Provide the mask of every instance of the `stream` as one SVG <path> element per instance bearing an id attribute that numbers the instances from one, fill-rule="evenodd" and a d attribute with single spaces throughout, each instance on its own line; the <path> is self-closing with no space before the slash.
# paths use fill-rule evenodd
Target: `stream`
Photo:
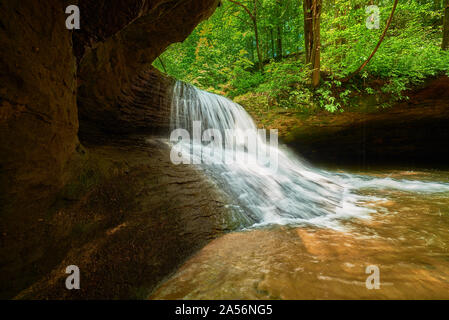
<path id="1" fill-rule="evenodd" d="M 178 82 L 175 88 L 172 110 L 172 130 L 183 129 L 195 137 L 195 121 L 201 124 L 203 129 L 218 129 L 212 133 L 204 131 L 201 141 L 179 140 L 179 131 L 171 137 L 175 154 L 189 155 L 188 160 L 205 172 L 233 200 L 227 205 L 236 212 L 239 228 L 212 241 L 192 257 L 151 295 L 151 299 L 412 299 L 449 298 L 449 172 L 430 170 L 394 170 L 390 168 L 366 171 L 315 168 L 286 148 L 267 141 L 258 134 L 255 124 L 242 107 L 227 99 Z M 369 289 L 366 284 L 368 266 L 374 266 L 379 269 L 380 289 Z M 254 140 L 246 139 L 242 132 L 254 132 Z M 237 130 L 233 135 L 225 134 L 228 129 Z M 252 140 L 257 142 L 255 149 L 250 145 Z M 273 155 L 276 159 L 276 166 L 272 167 Z M 227 162 L 228 157 L 236 160 Z"/>

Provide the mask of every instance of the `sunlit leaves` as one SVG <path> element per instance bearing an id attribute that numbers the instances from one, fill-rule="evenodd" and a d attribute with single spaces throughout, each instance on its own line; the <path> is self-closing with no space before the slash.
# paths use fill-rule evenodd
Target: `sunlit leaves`
<path id="1" fill-rule="evenodd" d="M 430 76 L 449 71 L 449 53 L 440 50 L 442 11 L 434 0 L 414 0 L 400 1 L 390 28 L 381 46 L 364 70 L 348 88 L 342 88 L 338 80 L 355 70 L 368 56 L 376 44 L 392 8 L 393 0 L 335 0 L 323 1 L 321 28 L 321 66 L 324 80 L 319 90 L 314 91 L 308 88 L 308 76 L 301 53 L 304 47 L 302 1 L 296 0 L 258 0 L 258 20 L 260 43 L 266 73 L 257 72 L 257 60 L 254 29 L 248 14 L 228 1 L 224 0 L 211 18 L 201 23 L 189 37 L 182 43 L 172 45 L 162 56 L 168 72 L 175 77 L 192 83 L 202 88 L 233 96 L 250 91 L 263 92 L 277 104 L 284 107 L 306 106 L 315 103 L 330 111 L 340 110 L 354 91 L 378 95 L 380 91 L 400 98 L 403 90 Z M 367 29 L 365 23 L 367 17 L 365 10 L 366 5 L 377 5 L 380 9 L 380 29 Z M 284 59 L 276 62 L 277 35 L 278 29 L 281 34 Z M 383 89 L 360 86 L 357 81 L 364 83 L 373 79 L 382 79 Z M 252 1 L 242 0 L 251 7 Z M 157 60 L 154 65 L 161 67 Z"/>

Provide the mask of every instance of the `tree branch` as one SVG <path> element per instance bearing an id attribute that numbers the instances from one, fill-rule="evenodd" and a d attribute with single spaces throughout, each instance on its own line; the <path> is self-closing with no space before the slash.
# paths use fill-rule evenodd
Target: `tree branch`
<path id="1" fill-rule="evenodd" d="M 251 18 L 253 20 L 255 20 L 255 18 L 251 11 L 243 4 L 238 1 L 233 0 L 229 0 L 230 2 L 243 8 L 248 14 Z"/>
<path id="2" fill-rule="evenodd" d="M 393 7 L 385 28 L 376 46 L 370 55 L 366 60 L 359 68 L 349 75 L 340 81 L 344 82 L 348 81 L 363 69 L 365 68 L 365 67 L 369 62 L 377 51 L 381 44 L 391 23 L 393 17 L 399 0 L 395 0 Z"/>
<path id="3" fill-rule="evenodd" d="M 167 71 L 165 65 L 162 60 L 160 56 L 158 56 L 158 59 L 163 68 L 165 73 L 167 74 Z"/>

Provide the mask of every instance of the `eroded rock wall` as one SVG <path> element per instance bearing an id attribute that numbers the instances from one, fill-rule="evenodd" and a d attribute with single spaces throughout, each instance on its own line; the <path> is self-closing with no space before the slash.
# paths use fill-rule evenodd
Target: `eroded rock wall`
<path id="1" fill-rule="evenodd" d="M 201 20 L 207 18 L 217 6 L 218 0 L 51 0 L 43 1 L 23 0 L 19 1 L 0 1 L 0 244 L 0 268 L 1 298 L 10 297 L 46 273 L 65 253 L 66 248 L 55 239 L 56 253 L 46 252 L 49 241 L 59 227 L 49 222 L 57 212 L 58 194 L 72 175 L 77 176 L 76 163 L 84 161 L 88 152 L 79 144 L 78 133 L 79 127 L 124 133 L 146 130 L 158 130 L 167 126 L 170 89 L 174 80 L 166 77 L 151 68 L 151 62 L 171 43 L 183 40 Z M 81 16 L 81 30 L 67 31 L 65 8 L 74 4 L 79 4 Z"/>
<path id="2" fill-rule="evenodd" d="M 153 134 L 167 136 L 169 130 L 171 106 L 174 85 L 176 80 L 163 74 L 153 67 L 141 71 L 127 88 L 122 90 L 121 94 L 117 97 L 114 104 L 105 109 L 99 108 L 91 108 L 80 113 L 80 137 L 82 141 L 90 141 L 103 134 L 118 134 L 141 133 Z"/>
<path id="3" fill-rule="evenodd" d="M 166 127 L 169 104 L 170 90 L 174 80 L 165 77 L 151 68 L 151 63 L 170 43 L 183 40 L 201 20 L 208 17 L 217 6 L 218 0 L 175 0 L 79 1 L 81 16 L 81 30 L 71 32 L 65 28 L 65 6 L 78 2 L 53 0 L 43 1 L 0 1 L 0 111 L 0 205 L 2 217 L 10 217 L 6 212 L 17 211 L 20 206 L 27 212 L 60 189 L 67 177 L 67 163 L 73 156 L 78 145 L 78 103 L 83 119 L 94 127 L 103 128 L 121 132 L 129 132 L 149 127 L 158 129 Z M 78 66 L 77 59 L 82 61 Z"/>
<path id="4" fill-rule="evenodd" d="M 146 14 L 137 18 L 122 30 L 88 50 L 80 62 L 79 69 L 79 90 L 78 99 L 79 113 L 81 118 L 94 123 L 102 129 L 109 132 L 117 130 L 122 133 L 127 126 L 126 122 L 122 125 L 122 116 L 127 119 L 129 112 L 123 113 L 121 109 L 123 100 L 127 99 L 134 84 L 139 82 L 143 72 L 147 72 L 151 67 L 151 63 L 172 43 L 182 41 L 189 35 L 198 23 L 212 14 L 218 4 L 219 0 L 190 0 L 164 1 L 153 1 L 151 6 L 144 5 Z"/>
<path id="5" fill-rule="evenodd" d="M 72 32 L 65 28 L 65 6 L 79 2 L 54 0 L 42 1 L 0 1 L 0 102 L 0 203 L 2 215 L 7 211 L 17 211 L 18 206 L 27 206 L 54 194 L 64 183 L 67 177 L 67 164 L 78 146 L 78 111 L 82 116 L 82 120 L 96 128 L 104 128 L 111 131 L 128 132 L 149 128 L 158 130 L 167 126 L 167 117 L 173 80 L 165 77 L 151 68 L 151 62 L 171 43 L 184 40 L 197 24 L 212 14 L 219 0 L 121 0 L 79 1 L 81 16 L 81 29 Z"/>
<path id="6" fill-rule="evenodd" d="M 77 87 L 76 76 L 76 60 L 72 51 L 72 33 L 65 28 L 64 1 L 44 1 L 25 0 L 21 1 L 0 1 L 0 8 L 0 180 L 0 208 L 2 223 L 10 222 L 10 211 L 18 212 L 21 208 L 36 205 L 63 185 L 66 177 L 66 164 L 75 151 L 77 145 L 78 117 L 76 102 Z M 12 216 L 13 220 L 22 218 Z"/>
<path id="7" fill-rule="evenodd" d="M 405 93 L 409 98 L 390 107 L 376 109 L 371 104 L 371 97 L 360 97 L 360 101 L 365 103 L 372 111 L 354 110 L 348 110 L 343 113 L 328 114 L 324 113 L 317 117 L 311 117 L 298 123 L 284 136 L 284 140 L 300 154 L 313 163 L 336 166 L 346 166 L 363 169 L 371 167 L 390 167 L 414 168 L 419 167 L 448 169 L 449 162 L 449 76 L 439 76 L 428 80 L 419 88 L 415 88 Z"/>
<path id="8" fill-rule="evenodd" d="M 84 172 L 105 175 L 101 178 L 93 176 L 89 180 L 100 178 L 102 182 L 98 184 L 78 201 L 72 201 L 58 209 L 58 213 L 41 225 L 54 225 L 53 231 L 46 236 L 47 242 L 42 244 L 46 254 L 36 264 L 48 270 L 29 287 L 17 295 L 18 299 L 145 299 L 158 284 L 182 262 L 212 239 L 237 226 L 239 222 L 230 217 L 225 196 L 216 186 L 205 178 L 204 173 L 192 166 L 173 165 L 168 157 L 169 147 L 158 140 L 149 140 L 145 137 L 136 137 L 131 139 L 115 140 L 97 147 L 88 145 L 90 161 Z M 65 286 L 66 275 L 65 268 L 70 264 L 78 265 L 81 273 L 80 290 L 67 290 Z M 67 191 L 74 190 L 71 186 Z"/>

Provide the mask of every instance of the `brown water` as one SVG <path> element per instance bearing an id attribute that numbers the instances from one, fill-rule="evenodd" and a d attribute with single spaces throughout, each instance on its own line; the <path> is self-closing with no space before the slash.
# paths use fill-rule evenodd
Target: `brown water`
<path id="1" fill-rule="evenodd" d="M 353 218 L 339 221 L 340 229 L 311 226 L 280 226 L 230 233 L 211 242 L 183 265 L 176 274 L 163 284 L 151 295 L 150 299 L 449 299 L 449 192 L 431 194 L 384 189 L 366 189 L 359 192 L 364 195 L 376 196 L 384 200 L 369 201 L 362 205 L 377 209 L 368 219 Z M 404 171 L 379 171 L 368 173 L 372 176 L 425 181 L 449 182 L 449 172 L 423 171 L 416 172 Z M 369 274 L 364 272 L 369 265 L 378 266 L 380 273 L 380 289 L 367 289 L 365 282 Z"/>

